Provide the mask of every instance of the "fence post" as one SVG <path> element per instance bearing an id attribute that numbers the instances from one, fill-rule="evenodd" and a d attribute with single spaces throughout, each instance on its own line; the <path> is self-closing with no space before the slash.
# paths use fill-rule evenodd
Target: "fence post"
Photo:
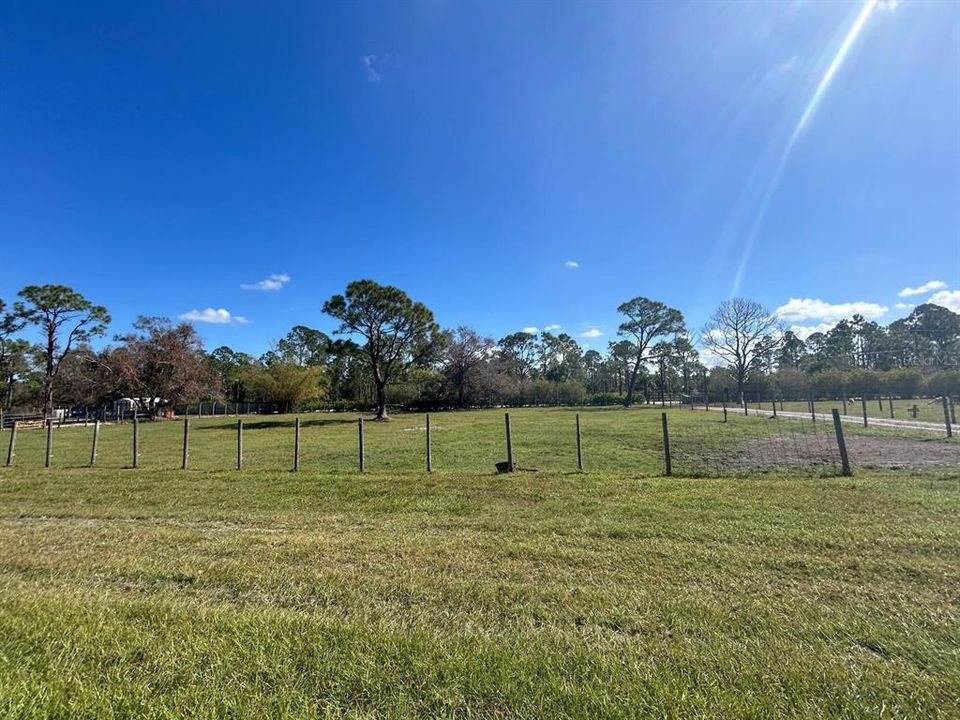
<path id="1" fill-rule="evenodd" d="M 358 435 L 359 457 L 359 470 L 361 473 L 365 472 L 364 441 L 364 428 L 363 417 L 358 417 Z"/>
<path id="2" fill-rule="evenodd" d="M 139 467 L 139 421 L 134 410 L 133 425 L 132 467 L 135 469 Z"/>
<path id="3" fill-rule="evenodd" d="M 17 421 L 13 420 L 11 427 L 11 433 L 8 446 L 6 461 L 6 466 L 8 467 L 12 466 L 15 452 L 17 429 Z"/>
<path id="4" fill-rule="evenodd" d="M 726 400 L 724 400 L 723 403 L 723 414 L 724 418 L 723 422 L 726 423 L 728 418 L 727 417 L 728 413 Z"/>
<path id="5" fill-rule="evenodd" d="M 952 424 L 957 424 L 956 417 L 956 411 L 955 404 L 952 397 L 948 399 L 949 403 L 951 419 Z"/>
<path id="6" fill-rule="evenodd" d="M 850 467 L 840 415 L 838 409 L 833 408 L 832 413 L 834 426 L 842 467 L 842 476 L 851 476 L 852 472 Z"/>
<path id="7" fill-rule="evenodd" d="M 775 399 L 772 403 L 773 417 L 776 418 L 777 416 L 777 406 L 776 401 Z"/>
<path id="8" fill-rule="evenodd" d="M 576 438 L 577 460 L 578 471 L 583 471 L 582 451 L 580 417 L 579 413 L 575 414 Z M 691 401 L 691 409 L 694 407 Z"/>
<path id="9" fill-rule="evenodd" d="M 427 412 L 425 420 L 426 446 L 426 469 L 428 473 L 432 472 L 432 442 L 431 433 L 430 414 Z"/>
<path id="10" fill-rule="evenodd" d="M 847 402 L 846 393 L 844 393 L 844 397 L 842 399 L 843 411 L 843 415 L 847 415 Z"/>
<path id="11" fill-rule="evenodd" d="M 505 413 L 505 428 L 506 442 L 507 456 L 508 472 L 514 472 L 514 463 L 511 432 L 510 417 L 509 413 Z"/>
<path id="12" fill-rule="evenodd" d="M 863 425 L 864 427 L 868 427 L 868 417 L 867 413 L 866 398 L 864 394 L 861 398 Z"/>
<path id="13" fill-rule="evenodd" d="M 53 436 L 53 421 L 51 417 L 47 419 L 46 435 L 45 458 L 45 468 L 49 468 L 51 465 L 52 452 Z"/>
<path id="14" fill-rule="evenodd" d="M 888 396 L 889 417 L 894 420 L 894 402 L 892 396 Z"/>
<path id="15" fill-rule="evenodd" d="M 811 418 L 812 422 L 816 422 L 816 418 L 815 401 L 811 395 L 810 401 L 809 399 Z"/>
<path id="16" fill-rule="evenodd" d="M 293 471 L 295 472 L 299 471 L 300 459 L 300 431 L 301 427 L 300 418 L 296 416 L 295 420 L 294 447 L 294 456 Z"/>
<path id="17" fill-rule="evenodd" d="M 184 418 L 183 431 L 182 454 L 182 460 L 181 469 L 186 470 L 189 465 L 189 445 L 190 423 L 189 418 Z"/>
<path id="18" fill-rule="evenodd" d="M 949 411 L 949 403 L 948 399 L 945 394 L 942 398 L 942 403 L 944 415 L 944 419 L 946 430 L 946 434 L 948 438 L 952 437 L 951 417 Z"/>
<path id="19" fill-rule="evenodd" d="M 671 454 L 670 447 L 668 425 L 667 413 L 663 412 L 662 417 L 663 445 L 665 464 L 665 476 L 671 476 L 672 472 Z"/>
<path id="20" fill-rule="evenodd" d="M 237 424 L 237 468 L 238 470 L 242 469 L 243 461 L 243 423 L 242 419 L 238 419 Z"/>
<path id="21" fill-rule="evenodd" d="M 95 420 L 90 460 L 89 467 L 94 467 L 98 452 L 98 448 L 100 428 L 100 420 Z"/>

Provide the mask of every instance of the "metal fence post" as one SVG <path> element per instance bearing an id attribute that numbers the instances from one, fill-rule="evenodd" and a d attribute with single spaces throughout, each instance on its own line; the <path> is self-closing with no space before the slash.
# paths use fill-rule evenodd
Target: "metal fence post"
<path id="1" fill-rule="evenodd" d="M 295 418 L 294 449 L 294 459 L 293 470 L 294 472 L 299 471 L 300 461 L 300 433 L 301 425 L 299 417 Z"/>
<path id="2" fill-rule="evenodd" d="M 189 445 L 190 423 L 189 418 L 184 418 L 182 452 L 182 462 L 181 469 L 186 470 L 189 465 Z"/>
<path id="3" fill-rule="evenodd" d="M 949 403 L 948 399 L 945 394 L 942 398 L 942 402 L 946 432 L 948 438 L 952 437 L 952 433 L 951 420 L 949 409 Z"/>
<path id="4" fill-rule="evenodd" d="M 364 424 L 363 419 L 361 416 L 358 420 L 358 434 L 359 456 L 359 470 L 361 473 L 365 472 L 364 441 Z"/>
<path id="5" fill-rule="evenodd" d="M 53 422 L 52 418 L 47 418 L 45 454 L 45 468 L 49 468 L 51 465 L 53 438 Z"/>
<path id="6" fill-rule="evenodd" d="M 432 471 L 432 444 L 431 431 L 430 414 L 427 412 L 425 420 L 426 446 L 426 469 L 428 473 Z"/>
<path id="7" fill-rule="evenodd" d="M 510 422 L 510 417 L 509 413 L 505 413 L 505 428 L 508 472 L 514 472 L 514 461 L 512 443 L 511 427 Z"/>
<path id="8" fill-rule="evenodd" d="M 100 420 L 95 420 L 90 460 L 89 466 L 94 468 L 98 452 L 98 448 L 100 428 Z"/>
<path id="9" fill-rule="evenodd" d="M 238 470 L 242 469 L 243 463 L 243 421 L 238 418 L 237 425 L 237 468 Z"/>
<path id="10" fill-rule="evenodd" d="M 662 417 L 663 445 L 665 465 L 665 476 L 672 476 L 672 470 L 671 455 L 669 437 L 667 413 L 663 412 Z"/>
<path id="11" fill-rule="evenodd" d="M 136 415 L 136 411 L 134 411 L 133 426 L 132 467 L 135 469 L 139 467 L 139 442 L 140 438 L 139 421 Z"/>
<path id="12" fill-rule="evenodd" d="M 852 472 L 850 467 L 840 415 L 838 409 L 834 408 L 832 412 L 834 426 L 842 467 L 842 476 L 851 476 Z"/>
<path id="13" fill-rule="evenodd" d="M 17 421 L 13 420 L 11 427 L 11 435 L 9 441 L 6 460 L 6 466 L 8 467 L 12 466 L 15 453 L 17 430 Z"/>
<path id="14" fill-rule="evenodd" d="M 583 470 L 582 448 L 581 435 L 580 415 L 578 412 L 575 417 L 576 433 L 576 440 L 577 460 L 578 470 L 582 472 Z M 691 401 L 691 409 L 693 409 L 693 404 Z"/>

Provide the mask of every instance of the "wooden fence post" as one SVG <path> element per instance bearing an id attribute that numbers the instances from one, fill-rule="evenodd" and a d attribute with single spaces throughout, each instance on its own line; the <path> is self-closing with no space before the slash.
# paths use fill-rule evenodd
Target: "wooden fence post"
<path id="1" fill-rule="evenodd" d="M 11 433 L 8 446 L 6 461 L 6 466 L 8 467 L 12 466 L 15 453 L 17 430 L 17 421 L 13 420 L 11 427 Z"/>
<path id="2" fill-rule="evenodd" d="M 510 417 L 509 413 L 505 413 L 505 428 L 507 457 L 507 468 L 508 472 L 514 472 L 514 461 L 512 443 L 511 427 L 510 422 Z"/>
<path id="3" fill-rule="evenodd" d="M 100 428 L 100 420 L 95 420 L 90 460 L 89 466 L 94 468 L 98 452 L 98 448 Z"/>
<path id="4" fill-rule="evenodd" d="M 45 458 L 45 468 L 49 468 L 51 465 L 53 438 L 53 422 L 52 418 L 48 418 L 46 422 L 46 435 Z"/>
<path id="5" fill-rule="evenodd" d="M 777 406 L 776 401 L 775 399 L 772 403 L 773 417 L 776 418 L 777 416 Z"/>
<path id="6" fill-rule="evenodd" d="M 663 445 L 665 465 L 665 476 L 671 476 L 672 472 L 671 454 L 670 447 L 668 425 L 667 413 L 663 412 L 662 418 Z"/>
<path id="7" fill-rule="evenodd" d="M 580 416 L 578 412 L 575 416 L 576 436 L 577 463 L 578 467 L 578 471 L 583 471 L 582 449 L 581 436 Z M 691 402 L 691 409 L 693 408 L 693 404 Z"/>
<path id="8" fill-rule="evenodd" d="M 184 418 L 183 431 L 182 454 L 182 462 L 181 469 L 186 470 L 189 465 L 189 446 L 190 424 L 189 418 Z"/>
<path id="9" fill-rule="evenodd" d="M 811 418 L 812 422 L 816 422 L 816 416 L 815 401 L 811 395 L 810 402 L 810 408 Z"/>
<path id="10" fill-rule="evenodd" d="M 723 415 L 724 419 L 723 421 L 725 424 L 728 420 L 728 413 L 726 400 L 724 400 L 723 403 Z"/>
<path id="11" fill-rule="evenodd" d="M 942 402 L 946 432 L 948 438 L 952 437 L 951 417 L 949 411 L 949 403 L 948 399 L 945 394 L 942 398 Z"/>
<path id="12" fill-rule="evenodd" d="M 431 433 L 430 414 L 427 412 L 425 420 L 426 446 L 426 469 L 428 473 L 432 472 L 432 442 Z"/>
<path id="13" fill-rule="evenodd" d="M 135 469 L 139 467 L 139 439 L 140 441 L 139 421 L 136 415 L 136 411 L 134 411 L 133 424 L 133 434 L 132 457 L 132 467 Z"/>
<path id="14" fill-rule="evenodd" d="M 843 415 L 847 415 L 848 414 L 847 409 L 847 402 L 846 393 L 844 393 L 844 397 L 842 398 L 843 414 Z"/>
<path id="15" fill-rule="evenodd" d="M 364 441 L 364 426 L 363 419 L 361 416 L 358 420 L 358 434 L 359 456 L 359 470 L 361 473 L 365 472 Z"/>
<path id="16" fill-rule="evenodd" d="M 237 424 L 237 469 L 241 471 L 243 464 L 243 423 L 242 419 L 238 419 Z"/>
<path id="17" fill-rule="evenodd" d="M 850 467 L 848 455 L 844 437 L 842 425 L 838 409 L 834 408 L 832 412 L 834 426 L 842 467 L 842 476 L 851 476 L 852 472 Z"/>
<path id="18" fill-rule="evenodd" d="M 957 424 L 956 415 L 956 409 L 955 404 L 951 396 L 948 401 L 949 401 L 951 420 L 952 424 Z"/>
<path id="19" fill-rule="evenodd" d="M 294 458 L 293 471 L 295 472 L 299 471 L 300 461 L 300 435 L 301 423 L 299 417 L 295 418 L 294 449 Z"/>
<path id="20" fill-rule="evenodd" d="M 866 398 L 864 394 L 861 398 L 863 425 L 864 427 L 868 427 L 868 418 L 867 411 Z"/>
<path id="21" fill-rule="evenodd" d="M 889 417 L 894 420 L 894 402 L 892 396 L 888 396 Z"/>

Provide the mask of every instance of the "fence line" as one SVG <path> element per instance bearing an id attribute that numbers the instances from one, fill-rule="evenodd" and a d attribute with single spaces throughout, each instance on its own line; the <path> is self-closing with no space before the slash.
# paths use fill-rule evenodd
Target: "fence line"
<path id="1" fill-rule="evenodd" d="M 747 409 L 752 418 L 768 418 L 770 423 L 758 424 L 755 419 L 744 420 L 737 414 L 729 417 L 725 407 L 697 408 L 703 421 L 681 424 L 675 432 L 670 415 L 677 412 L 677 418 L 691 417 L 679 409 L 661 412 L 662 437 L 652 442 L 662 454 L 663 475 L 716 476 L 772 472 L 785 469 L 813 469 L 823 473 L 851 475 L 854 463 L 843 428 L 843 422 L 854 422 L 854 418 L 843 418 L 835 407 L 829 416 L 816 412 L 810 414 L 778 410 L 774 402 L 769 409 Z M 574 432 L 562 444 L 571 448 L 570 469 L 583 472 L 587 450 L 582 443 L 582 414 L 576 411 L 572 416 Z M 510 412 L 503 415 L 506 461 L 494 463 L 499 472 L 537 469 L 518 465 Z M 435 468 L 433 427 L 430 414 L 425 414 L 425 442 L 421 449 L 426 472 L 433 472 Z M 363 473 L 368 470 L 367 443 L 363 416 L 357 419 L 356 455 L 358 472 Z M 129 437 L 132 442 L 129 467 L 141 468 L 141 422 L 134 417 Z M 55 447 L 56 424 L 49 420 L 44 427 L 44 467 L 52 467 Z M 236 434 L 236 470 L 245 469 L 245 421 L 239 417 L 234 425 Z M 293 472 L 301 469 L 302 438 L 300 416 L 292 422 Z M 187 470 L 190 466 L 191 418 L 184 418 L 180 469 Z M 88 467 L 95 467 L 99 460 L 102 424 L 98 421 L 93 424 Z M 19 427 L 15 423 L 11 429 L 6 456 L 6 466 L 15 465 Z M 951 426 L 948 403 L 943 402 L 943 410 L 947 429 Z M 915 451 L 921 455 L 929 446 L 918 444 Z M 722 421 L 710 419 L 720 410 L 724 412 Z M 650 447 L 650 443 L 627 446 L 636 449 Z M 950 444 L 958 449 L 956 463 L 960 466 L 960 445 Z"/>

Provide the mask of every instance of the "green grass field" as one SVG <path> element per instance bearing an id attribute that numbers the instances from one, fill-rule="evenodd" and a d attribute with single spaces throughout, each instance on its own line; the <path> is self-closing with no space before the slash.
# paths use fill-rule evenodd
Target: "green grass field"
<path id="1" fill-rule="evenodd" d="M 791 470 L 738 478 L 663 478 L 658 411 L 593 410 L 582 413 L 587 473 L 576 473 L 572 410 L 511 411 L 518 463 L 541 472 L 493 475 L 493 462 L 503 459 L 502 412 L 433 415 L 436 473 L 421 472 L 424 436 L 419 417 L 401 416 L 388 424 L 367 423 L 368 474 L 355 473 L 356 426 L 350 417 L 305 415 L 303 471 L 293 475 L 291 418 L 246 418 L 246 469 L 231 469 L 235 450 L 230 418 L 194 422 L 191 471 L 179 472 L 179 423 L 143 424 L 142 468 L 128 470 L 130 426 L 104 428 L 99 468 L 87 469 L 90 429 L 56 430 L 55 468 L 42 469 L 42 431 L 21 433 L 16 468 L 0 468 L 0 717 L 129 717 L 956 717 L 960 712 L 960 473 L 956 466 L 922 471 L 858 471 L 852 479 Z M 726 431 L 712 415 L 677 410 L 669 415 L 676 434 L 720 443 Z M 771 422 L 740 417 L 735 426 L 743 438 L 771 436 Z"/>

